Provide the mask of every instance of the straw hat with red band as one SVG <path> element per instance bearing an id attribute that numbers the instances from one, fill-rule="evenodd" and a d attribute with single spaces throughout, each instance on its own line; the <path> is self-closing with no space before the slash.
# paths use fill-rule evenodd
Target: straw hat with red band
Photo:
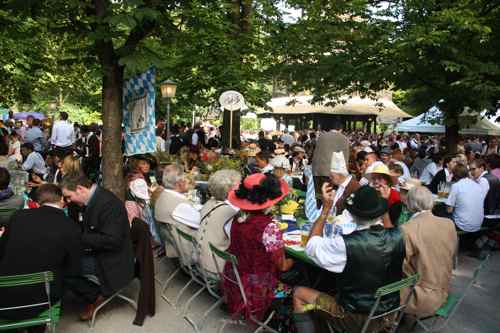
<path id="1" fill-rule="evenodd" d="M 372 181 L 374 175 L 378 175 L 382 176 L 387 180 L 390 185 L 393 185 L 398 183 L 397 177 L 395 174 L 391 173 L 388 167 L 384 164 L 380 164 L 375 167 L 372 171 L 364 175 L 370 181 Z"/>
<path id="2" fill-rule="evenodd" d="M 232 189 L 228 194 L 228 199 L 231 204 L 243 210 L 252 211 L 262 210 L 274 205 L 284 198 L 289 192 L 288 184 L 272 174 L 255 173 L 246 177 L 238 187 Z"/>

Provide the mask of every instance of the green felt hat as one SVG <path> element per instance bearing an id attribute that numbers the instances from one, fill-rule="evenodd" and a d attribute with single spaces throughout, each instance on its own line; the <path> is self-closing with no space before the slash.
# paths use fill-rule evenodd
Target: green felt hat
<path id="1" fill-rule="evenodd" d="M 388 202 L 384 198 L 383 199 L 375 189 L 367 185 L 361 187 L 355 192 L 353 193 L 346 199 L 345 204 L 346 208 L 353 216 L 364 219 L 374 219 L 379 217 L 386 213 L 388 209 Z"/>

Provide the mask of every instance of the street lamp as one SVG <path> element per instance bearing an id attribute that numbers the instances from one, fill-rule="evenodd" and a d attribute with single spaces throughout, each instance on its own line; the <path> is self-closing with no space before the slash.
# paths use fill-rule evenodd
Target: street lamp
<path id="1" fill-rule="evenodd" d="M 48 103 L 48 107 L 50 111 L 51 110 L 52 112 L 56 110 L 57 108 L 57 103 L 56 101 L 52 101 Z"/>
<path id="2" fill-rule="evenodd" d="M 55 114 L 57 110 L 58 106 L 58 102 L 56 101 L 52 101 L 48 103 L 48 107 L 50 111 L 51 115 L 51 123 L 54 124 L 55 122 Z"/>
<path id="3" fill-rule="evenodd" d="M 167 142 L 170 138 L 170 99 L 174 97 L 175 97 L 177 84 L 174 81 L 168 80 L 162 82 L 160 86 L 161 90 L 161 94 L 163 99 L 166 100 L 167 106 L 167 115 L 166 119 L 167 135 Z"/>

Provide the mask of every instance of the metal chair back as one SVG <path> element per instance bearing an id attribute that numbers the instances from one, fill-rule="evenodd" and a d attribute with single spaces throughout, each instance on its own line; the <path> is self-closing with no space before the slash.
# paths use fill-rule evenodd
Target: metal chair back
<path id="1" fill-rule="evenodd" d="M 3 311 L 33 308 L 47 307 L 47 310 L 35 318 L 31 318 L 26 320 L 12 321 L 0 320 L 0 330 L 9 330 L 42 325 L 46 325 L 51 328 L 52 331 L 55 331 L 55 326 L 59 319 L 59 305 L 56 306 L 51 303 L 50 283 L 55 279 L 53 273 L 49 271 L 35 273 L 9 276 L 0 276 L 0 288 L 7 288 L 40 285 L 44 285 L 47 300 L 32 304 L 2 308 L 0 308 L 0 313 Z"/>
<path id="2" fill-rule="evenodd" d="M 178 246 L 180 257 L 181 258 L 180 263 L 184 270 L 189 273 L 194 280 L 201 282 L 199 278 L 201 275 L 201 273 L 197 272 L 195 265 L 194 267 L 195 258 L 193 258 L 193 254 L 196 255 L 195 250 L 196 252 L 195 241 L 194 237 L 180 229 L 181 228 L 176 227 L 176 232 L 178 236 Z M 185 240 L 193 246 L 193 251 L 187 254 L 182 245 L 182 240 Z"/>
<path id="3" fill-rule="evenodd" d="M 177 238 L 174 234 L 174 230 L 171 224 L 165 223 L 161 223 L 159 228 L 159 234 L 166 247 L 168 242 L 171 246 L 172 244 L 172 246 L 179 257 L 181 256 L 178 246 Z"/>
<path id="4" fill-rule="evenodd" d="M 184 317 L 192 326 L 196 332 L 201 332 L 202 329 L 209 314 L 222 303 L 222 298 L 217 289 L 216 289 L 220 281 L 216 279 L 209 277 L 207 273 L 199 263 L 199 256 L 200 247 L 196 238 L 177 228 L 177 232 L 179 237 L 191 243 L 193 247 L 192 257 L 193 261 L 189 263 L 189 269 L 191 273 L 191 280 L 203 286 L 185 302 L 183 311 Z M 190 305 L 206 288 L 216 301 L 206 310 L 198 321 L 190 317 L 188 313 Z M 181 248 L 181 253 L 185 252 Z"/>
<path id="5" fill-rule="evenodd" d="M 212 274 L 208 272 L 201 266 L 199 262 L 201 247 L 199 243 L 196 238 L 178 229 L 178 233 L 180 237 L 181 237 L 187 241 L 191 242 L 193 246 L 193 265 L 196 270 L 196 273 L 201 276 L 208 290 L 211 295 L 218 299 L 221 297 L 216 287 L 220 281 L 217 276 L 217 279 Z"/>
<path id="6" fill-rule="evenodd" d="M 370 322 L 373 320 L 387 316 L 393 313 L 397 313 L 395 320 L 392 322 L 392 326 L 389 332 L 395 332 L 400 322 L 403 315 L 405 309 L 414 293 L 415 287 L 420 277 L 418 273 L 416 274 L 401 280 L 382 287 L 377 290 L 375 294 L 376 301 L 371 310 L 368 317 L 365 322 L 363 327 L 361 333 L 367 332 Z M 405 300 L 397 307 L 388 311 L 375 315 L 377 311 L 379 305 L 383 297 L 395 293 L 400 293 L 405 288 L 410 288 L 410 291 L 407 296 Z"/>
<path id="7" fill-rule="evenodd" d="M 241 296 L 243 301 L 244 307 L 248 307 L 248 300 L 238 269 L 238 261 L 236 257 L 232 254 L 226 251 L 221 250 L 216 247 L 210 242 L 209 245 L 216 268 L 221 280 L 222 281 L 226 280 L 233 284 L 237 285 L 240 291 Z M 258 320 L 251 312 L 249 316 L 251 321 L 258 326 L 257 330 L 253 331 L 256 333 L 262 330 L 266 330 L 273 333 L 278 333 L 277 331 L 270 327 L 268 325 L 275 313 L 273 310 L 264 321 Z M 220 267 L 216 257 L 218 257 L 222 259 L 226 262 L 231 264 L 234 278 L 230 276 L 224 272 L 224 267 Z M 226 324 L 230 322 L 239 324 L 241 323 L 238 319 L 236 322 L 232 321 L 225 321 L 219 332 L 222 333 Z"/>
<path id="8" fill-rule="evenodd" d="M 216 247 L 211 243 L 209 243 L 210 251 L 211 249 L 212 257 L 214 262 L 221 281 L 226 280 L 238 286 L 245 306 L 247 306 L 247 299 L 239 273 L 237 268 L 238 262 L 236 257 L 230 253 L 226 251 L 221 250 Z M 228 275 L 224 271 L 224 267 L 220 267 L 216 257 L 218 257 L 231 264 L 233 273 L 234 273 L 234 278 Z"/>

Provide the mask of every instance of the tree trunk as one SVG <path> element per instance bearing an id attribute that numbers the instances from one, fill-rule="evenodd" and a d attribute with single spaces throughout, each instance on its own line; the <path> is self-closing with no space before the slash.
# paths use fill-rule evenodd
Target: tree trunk
<path id="1" fill-rule="evenodd" d="M 459 127 L 457 123 L 456 123 L 452 125 L 446 125 L 445 130 L 446 149 L 448 153 L 453 154 L 457 153 L 457 147 L 459 135 Z"/>
<path id="2" fill-rule="evenodd" d="M 241 5 L 240 0 L 231 0 L 230 3 L 230 13 L 231 21 L 233 25 L 233 29 L 232 34 L 234 38 L 238 38 L 240 31 L 240 25 L 241 9 Z"/>
<path id="3" fill-rule="evenodd" d="M 124 69 L 115 61 L 113 65 L 103 67 L 103 89 L 102 93 L 103 119 L 102 151 L 103 161 L 103 175 L 104 187 L 116 194 L 119 198 L 124 199 L 125 185 L 123 170 L 122 135 L 121 131 L 122 115 L 122 98 L 123 76 Z"/>
<path id="4" fill-rule="evenodd" d="M 241 32 L 245 34 L 249 33 L 251 29 L 251 20 L 253 8 L 253 1 L 251 0 L 242 0 L 241 3 L 241 22 L 240 24 L 241 28 Z"/>

